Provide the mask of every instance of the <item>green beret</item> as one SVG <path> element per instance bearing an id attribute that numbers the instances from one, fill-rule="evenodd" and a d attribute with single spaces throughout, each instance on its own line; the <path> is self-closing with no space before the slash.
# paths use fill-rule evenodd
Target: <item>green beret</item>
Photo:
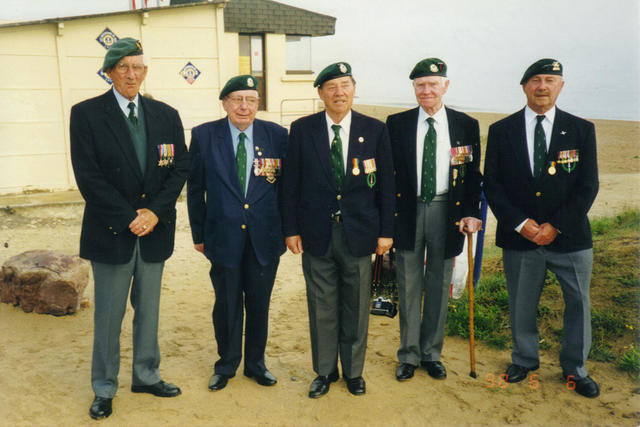
<path id="1" fill-rule="evenodd" d="M 124 57 L 142 55 L 143 51 L 140 41 L 133 38 L 128 37 L 119 40 L 113 44 L 109 48 L 105 57 L 102 69 L 105 72 L 112 68 Z"/>
<path id="2" fill-rule="evenodd" d="M 409 78 L 412 80 L 419 77 L 430 76 L 439 76 L 446 77 L 447 67 L 445 63 L 441 60 L 437 58 L 428 58 L 422 60 L 416 64 L 410 74 Z"/>
<path id="3" fill-rule="evenodd" d="M 521 85 L 524 85 L 529 79 L 535 75 L 540 74 L 557 75 L 562 76 L 562 72 L 563 68 L 561 64 L 555 59 L 545 58 L 537 61 L 527 68 L 520 82 Z"/>
<path id="4" fill-rule="evenodd" d="M 352 76 L 352 72 L 351 67 L 348 63 L 344 62 L 338 62 L 330 65 L 323 69 L 318 75 L 314 82 L 314 87 L 318 87 L 322 85 L 326 81 L 341 77 L 348 76 Z"/>
<path id="5" fill-rule="evenodd" d="M 219 98 L 221 100 L 226 96 L 232 92 L 240 90 L 257 90 L 259 81 L 254 76 L 250 75 L 239 75 L 228 80 L 223 88 L 220 93 Z"/>

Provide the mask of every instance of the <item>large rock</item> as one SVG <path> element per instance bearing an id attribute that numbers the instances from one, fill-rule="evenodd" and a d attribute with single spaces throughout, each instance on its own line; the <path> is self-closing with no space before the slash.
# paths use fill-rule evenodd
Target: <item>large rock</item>
<path id="1" fill-rule="evenodd" d="M 88 262 L 77 257 L 46 250 L 32 250 L 17 255 L 9 259 L 3 264 L 0 276 L 0 301 L 20 306 L 26 312 L 33 312 L 44 314 L 62 315 L 74 313 L 78 310 L 85 289 L 88 283 L 90 266 Z"/>

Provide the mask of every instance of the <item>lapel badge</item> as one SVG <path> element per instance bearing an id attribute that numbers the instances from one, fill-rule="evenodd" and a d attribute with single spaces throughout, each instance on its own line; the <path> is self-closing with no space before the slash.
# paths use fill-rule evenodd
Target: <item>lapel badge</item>
<path id="1" fill-rule="evenodd" d="M 345 73 L 347 72 L 347 69 L 345 65 L 341 63 L 339 65 L 340 72 L 344 74 Z"/>
<path id="2" fill-rule="evenodd" d="M 564 130 L 559 133 L 562 135 L 566 135 L 566 130 L 565 132 Z"/>
<path id="3" fill-rule="evenodd" d="M 262 156 L 262 152 L 260 151 L 259 150 L 257 154 L 259 155 L 257 156 Z"/>
<path id="4" fill-rule="evenodd" d="M 359 144 L 360 143 L 364 143 L 364 137 L 360 136 L 358 139 Z"/>

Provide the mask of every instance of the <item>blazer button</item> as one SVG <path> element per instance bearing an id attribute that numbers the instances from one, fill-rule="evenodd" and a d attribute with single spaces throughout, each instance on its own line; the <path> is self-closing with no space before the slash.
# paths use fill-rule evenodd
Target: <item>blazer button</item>
<path id="1" fill-rule="evenodd" d="M 244 207 L 245 210 L 248 210 L 249 208 L 249 204 L 245 204 Z"/>
<path id="2" fill-rule="evenodd" d="M 145 199 L 147 196 L 144 192 L 141 196 L 142 199 Z"/>
<path id="3" fill-rule="evenodd" d="M 397 217 L 398 215 L 397 211 L 395 214 L 394 212 L 394 216 Z"/>
<path id="4" fill-rule="evenodd" d="M 400 198 L 401 198 L 401 193 L 397 193 L 397 197 Z"/>
<path id="5" fill-rule="evenodd" d="M 242 224 L 241 226 L 241 230 L 242 228 L 243 230 L 247 228 L 245 224 Z"/>
<path id="6" fill-rule="evenodd" d="M 459 221 L 456 221 L 455 224 L 457 226 L 459 226 L 460 222 L 459 224 Z"/>
<path id="7" fill-rule="evenodd" d="M 118 233 L 117 232 L 113 232 L 113 235 L 117 235 Z"/>
<path id="8" fill-rule="evenodd" d="M 459 206 L 460 205 L 460 201 L 456 201 L 456 206 Z"/>
<path id="9" fill-rule="evenodd" d="M 336 200 L 341 200 L 342 198 L 342 197 L 339 193 L 336 198 L 338 199 Z"/>
<path id="10" fill-rule="evenodd" d="M 110 230 L 114 229 L 110 226 L 107 228 Z"/>
<path id="11" fill-rule="evenodd" d="M 541 196 L 541 192 L 537 192 L 535 193 L 536 197 L 540 197 Z"/>

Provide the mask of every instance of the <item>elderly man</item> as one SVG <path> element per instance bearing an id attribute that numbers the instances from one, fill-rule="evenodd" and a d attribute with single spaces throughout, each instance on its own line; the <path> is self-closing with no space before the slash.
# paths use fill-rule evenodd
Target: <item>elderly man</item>
<path id="1" fill-rule="evenodd" d="M 219 357 L 209 384 L 209 390 L 221 390 L 234 375 L 242 357 L 243 311 L 246 310 L 244 375 L 254 379 L 262 386 L 276 385 L 276 379 L 265 366 L 264 354 L 267 341 L 269 304 L 280 256 L 286 250 L 282 233 L 278 200 L 282 162 L 287 142 L 287 130 L 277 124 L 255 118 L 258 107 L 258 80 L 250 75 L 240 75 L 229 80 L 219 94 L 228 117 L 193 128 L 190 149 L 190 171 L 188 181 L 188 208 L 193 240 L 196 250 L 204 254 L 211 262 L 210 276 L 215 293 L 215 303 L 212 316 Z"/>
<path id="2" fill-rule="evenodd" d="M 164 262 L 173 252 L 176 216 L 175 203 L 186 179 L 188 168 L 188 157 L 181 120 L 176 110 L 163 103 L 141 96 L 139 90 L 147 71 L 140 42 L 131 38 L 123 38 L 111 46 L 104 59 L 103 70 L 113 80 L 113 87 L 103 95 L 73 105 L 70 119 L 71 157 L 77 184 L 86 202 L 80 242 L 80 256 L 91 261 L 95 285 L 94 340 L 91 382 L 95 396 L 89 415 L 95 419 L 107 417 L 112 413 L 112 400 L 118 388 L 119 352 L 119 337 L 128 295 L 131 287 L 131 302 L 135 312 L 133 323 L 133 370 L 131 390 L 170 398 L 180 394 L 179 387 L 162 381 L 159 371 L 160 356 L 157 333 L 160 291 Z"/>
<path id="3" fill-rule="evenodd" d="M 326 111 L 301 118 L 292 123 L 283 178 L 283 206 L 282 213 L 287 247 L 295 254 L 302 253 L 302 265 L 306 284 L 314 371 L 318 374 L 310 386 L 309 397 L 316 398 L 328 392 L 331 383 L 338 380 L 338 354 L 349 392 L 355 395 L 365 394 L 365 382 L 362 376 L 366 348 L 371 278 L 371 253 L 383 254 L 391 248 L 393 231 L 393 173 L 388 133 L 383 123 L 351 110 L 356 85 L 349 64 L 343 62 L 330 65 L 319 73 L 314 83 Z"/>
<path id="4" fill-rule="evenodd" d="M 593 124 L 556 108 L 555 104 L 564 84 L 561 64 L 553 59 L 541 59 L 527 68 L 520 83 L 527 98 L 527 104 L 524 109 L 491 125 L 489 130 L 485 169 L 486 193 L 489 204 L 497 219 L 496 244 L 503 249 L 503 261 L 509 296 L 510 318 L 513 341 L 512 363 L 506 371 L 507 381 L 513 383 L 521 381 L 539 367 L 538 345 L 539 337 L 536 321 L 537 308 L 547 269 L 555 274 L 561 286 L 565 302 L 564 335 L 560 357 L 563 374 L 569 388 L 586 397 L 599 396 L 599 386 L 588 376 L 585 364 L 591 345 L 591 322 L 589 292 L 592 263 L 592 239 L 587 214 L 596 196 L 598 189 L 595 130 Z"/>
<path id="5" fill-rule="evenodd" d="M 479 127 L 476 120 L 465 114 L 444 106 L 442 99 L 449 86 L 446 63 L 437 58 L 427 58 L 417 63 L 409 75 L 419 107 L 387 117 L 387 125 L 390 133 L 396 177 L 396 215 L 394 242 L 397 252 L 397 275 L 399 295 L 400 329 L 401 342 L 397 354 L 400 363 L 396 370 L 396 377 L 400 382 L 412 378 L 418 364 L 422 365 L 431 377 L 441 379 L 446 378 L 446 369 L 440 361 L 444 338 L 449 286 L 453 268 L 453 258 L 462 252 L 465 233 L 478 231 L 482 226 L 479 209 L 481 178 L 479 170 L 480 156 Z"/>

